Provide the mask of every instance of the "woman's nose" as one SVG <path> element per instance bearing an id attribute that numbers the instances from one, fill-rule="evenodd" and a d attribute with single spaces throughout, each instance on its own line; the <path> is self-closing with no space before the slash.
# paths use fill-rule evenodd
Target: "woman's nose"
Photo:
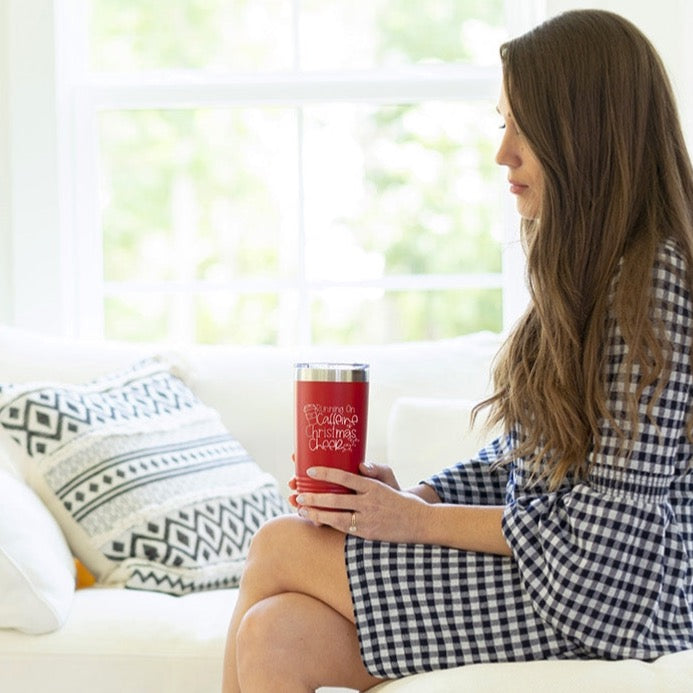
<path id="1" fill-rule="evenodd" d="M 511 134 L 507 127 L 503 132 L 503 137 L 496 153 L 495 160 L 498 165 L 505 166 L 514 167 L 519 164 L 519 158 L 516 152 L 516 148 L 512 145 Z"/>

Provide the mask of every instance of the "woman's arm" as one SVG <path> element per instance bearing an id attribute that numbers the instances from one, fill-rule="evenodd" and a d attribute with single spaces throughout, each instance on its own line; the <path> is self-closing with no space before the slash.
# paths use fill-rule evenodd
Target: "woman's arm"
<path id="1" fill-rule="evenodd" d="M 308 471 L 313 478 L 339 484 L 353 490 L 354 494 L 325 494 L 303 493 L 297 499 L 301 515 L 315 523 L 330 526 L 346 533 L 352 524 L 352 513 L 355 513 L 356 534 L 366 539 L 410 543 L 438 544 L 466 550 L 506 555 L 512 555 L 501 529 L 503 506 L 484 506 L 441 504 L 436 493 L 429 485 L 421 484 L 409 491 L 402 491 L 386 481 L 324 467 L 315 467 Z"/>
<path id="2" fill-rule="evenodd" d="M 421 514 L 418 532 L 420 543 L 443 545 L 470 551 L 510 556 L 512 553 L 502 531 L 503 506 L 486 506 L 454 505 L 438 503 L 427 507 Z"/>

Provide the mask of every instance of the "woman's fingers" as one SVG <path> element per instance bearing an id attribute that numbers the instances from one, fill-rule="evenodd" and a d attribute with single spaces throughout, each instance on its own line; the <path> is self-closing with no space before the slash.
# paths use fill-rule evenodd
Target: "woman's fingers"
<path id="1" fill-rule="evenodd" d="M 325 481 L 333 484 L 337 484 L 355 492 L 360 493 L 365 492 L 373 482 L 372 480 L 359 474 L 355 474 L 341 469 L 326 467 L 312 467 L 306 470 L 306 474 L 313 479 L 320 481 Z"/>
<path id="2" fill-rule="evenodd" d="M 362 475 L 378 480 L 398 490 L 401 489 L 392 470 L 388 465 L 380 465 L 370 462 L 365 462 L 360 465 L 359 469 Z"/>
<path id="3" fill-rule="evenodd" d="M 327 525 L 345 533 L 351 533 L 366 538 L 387 537 L 402 529 L 397 526 L 401 524 L 401 504 L 396 501 L 402 495 L 390 467 L 370 464 L 361 466 L 367 474 L 354 474 L 343 470 L 326 467 L 311 467 L 306 472 L 312 479 L 341 485 L 353 493 L 319 493 L 302 491 L 295 494 L 295 503 L 299 509 L 299 515 L 317 525 Z"/>
<path id="4" fill-rule="evenodd" d="M 298 504 L 296 500 L 297 493 L 291 493 L 288 498 L 289 503 L 294 507 L 298 507 Z M 297 485 L 296 478 L 292 477 L 288 482 L 288 487 L 293 491 L 297 491 Z"/>
<path id="5" fill-rule="evenodd" d="M 357 533 L 357 527 L 355 520 L 358 515 L 355 511 L 349 510 L 343 511 L 327 510 L 315 507 L 301 506 L 299 510 L 299 515 L 304 518 L 309 520 L 316 525 L 327 525 L 345 533 Z"/>
<path id="6" fill-rule="evenodd" d="M 362 474 L 371 478 L 378 478 L 380 466 L 368 461 L 367 461 L 360 464 L 359 470 Z"/>
<path id="7" fill-rule="evenodd" d="M 333 510 L 352 509 L 354 505 L 354 494 L 322 493 L 312 493 L 304 492 L 296 495 L 296 503 L 300 506 L 306 506 Z"/>

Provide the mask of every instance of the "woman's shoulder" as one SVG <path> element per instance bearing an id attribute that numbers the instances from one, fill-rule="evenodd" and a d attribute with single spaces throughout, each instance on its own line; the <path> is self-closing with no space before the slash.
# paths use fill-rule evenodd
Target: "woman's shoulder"
<path id="1" fill-rule="evenodd" d="M 689 300 L 693 289 L 690 264 L 687 254 L 682 247 L 679 241 L 671 238 L 667 238 L 661 242 L 657 250 L 653 266 L 653 287 L 656 293 L 664 300 L 673 298 L 672 294 L 679 296 L 681 300 Z"/>
<path id="2" fill-rule="evenodd" d="M 663 240 L 660 244 L 658 248 L 655 260 L 655 269 L 665 270 L 679 274 L 688 272 L 688 261 L 685 253 L 679 242 L 675 239 L 670 237 Z"/>
<path id="3" fill-rule="evenodd" d="M 693 287 L 688 257 L 678 241 L 671 239 L 667 239 L 660 244 L 654 261 L 652 280 L 653 302 L 652 307 L 659 318 L 663 320 L 670 330 L 682 335 L 688 343 L 690 339 L 690 330 L 693 325 Z M 668 339 L 673 339 L 673 334 L 668 334 Z"/>

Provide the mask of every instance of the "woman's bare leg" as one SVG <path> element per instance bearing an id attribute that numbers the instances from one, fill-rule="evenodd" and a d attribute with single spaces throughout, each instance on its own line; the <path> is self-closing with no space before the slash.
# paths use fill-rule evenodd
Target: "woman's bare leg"
<path id="1" fill-rule="evenodd" d="M 323 604 L 329 611 L 312 608 L 305 620 L 308 632 L 316 630 L 320 625 L 310 621 L 319 614 L 328 621 L 330 611 L 346 622 L 342 628 L 353 628 L 353 639 L 356 639 L 352 604 L 344 562 L 344 534 L 327 527 L 318 527 L 296 516 L 283 516 L 265 524 L 254 538 L 243 575 L 238 598 L 228 631 L 225 655 L 223 693 L 237 693 L 241 690 L 238 678 L 237 645 L 239 630 L 246 614 L 257 605 L 271 597 L 287 594 L 303 595 Z M 289 615 L 293 621 L 303 618 L 300 612 Z M 282 690 L 288 690 L 285 672 L 281 672 L 285 676 Z M 262 613 L 258 611 L 253 614 L 253 620 Z M 246 653 L 244 647 L 239 656 L 245 657 Z M 359 656 L 359 666 L 365 672 Z M 247 634 L 251 632 L 249 621 Z M 372 685 L 377 681 L 371 677 Z"/>
<path id="2" fill-rule="evenodd" d="M 237 635 L 237 667 L 241 690 L 250 692 L 279 691 L 283 693 L 313 693 L 319 686 L 338 686 L 365 690 L 380 682 L 366 671 L 361 660 L 356 630 L 353 623 L 319 600 L 302 594 L 284 593 L 261 601 L 246 612 Z"/>

